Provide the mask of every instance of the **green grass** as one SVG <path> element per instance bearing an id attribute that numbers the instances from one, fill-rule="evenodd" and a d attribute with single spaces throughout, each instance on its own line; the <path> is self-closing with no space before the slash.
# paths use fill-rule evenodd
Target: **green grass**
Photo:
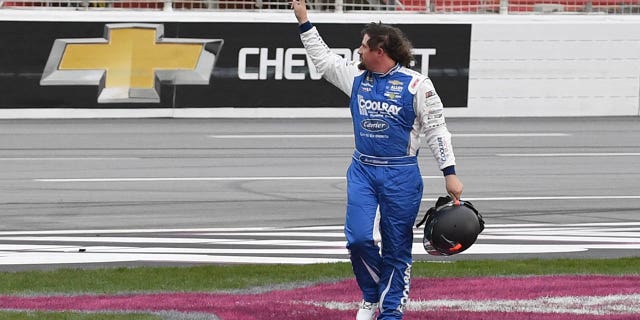
<path id="1" fill-rule="evenodd" d="M 92 269 L 60 269 L 52 271 L 0 272 L 0 294 L 58 294 L 147 292 L 160 291 L 211 291 L 241 289 L 290 283 L 299 283 L 333 281 L 353 277 L 350 264 L 346 263 L 295 266 L 297 265 L 212 265 L 192 267 L 155 267 Z M 552 259 L 458 261 L 446 263 L 415 262 L 413 268 L 413 277 L 455 277 L 581 274 L 640 275 L 640 257 L 615 259 Z M 38 319 L 59 320 L 161 320 L 160 316 L 150 314 L 132 313 L 33 312 L 0 311 L 0 320 L 34 320 Z"/>
<path id="2" fill-rule="evenodd" d="M 444 264 L 436 265 L 429 263 L 419 263 L 417 268 L 413 268 L 412 272 L 414 277 L 464 277 L 487 276 L 532 275 L 581 274 L 631 275 L 640 275 L 640 257 L 633 257 L 629 258 L 609 259 L 537 259 L 515 260 L 495 260 L 461 261 L 450 264 Z"/>
<path id="3" fill-rule="evenodd" d="M 24 312 L 2 311 L 0 313 L 0 320 L 40 320 L 44 319 L 51 320 L 161 320 L 162 318 L 158 316 L 146 314 L 123 314 L 95 313 L 54 312 Z"/>
<path id="4" fill-rule="evenodd" d="M 190 267 L 154 267 L 95 269 L 61 269 L 52 271 L 0 272 L 0 294 L 4 294 L 107 293 L 170 291 L 210 291 L 240 289 L 290 283 L 334 281 L 353 277 L 350 264 L 346 263 L 301 265 L 213 265 Z M 640 274 L 640 257 L 633 258 L 609 259 L 544 259 L 460 261 L 449 263 L 439 263 L 417 262 L 413 264 L 413 277 L 460 277 L 483 276 L 532 275 L 565 274 L 611 274 L 615 275 Z"/>

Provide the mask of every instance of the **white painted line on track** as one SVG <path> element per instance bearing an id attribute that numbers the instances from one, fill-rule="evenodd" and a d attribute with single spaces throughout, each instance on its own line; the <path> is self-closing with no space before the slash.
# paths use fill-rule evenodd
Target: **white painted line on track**
<path id="1" fill-rule="evenodd" d="M 68 178 L 46 179 L 34 179 L 34 181 L 43 182 L 149 182 L 172 181 L 273 181 L 296 180 L 345 180 L 347 177 L 147 177 L 149 178 L 141 177 L 133 177 L 131 178 Z"/>
<path id="2" fill-rule="evenodd" d="M 0 161 L 84 161 L 107 161 L 130 160 L 139 160 L 142 158 L 134 157 L 6 157 L 4 158 L 0 158 Z"/>
<path id="3" fill-rule="evenodd" d="M 342 259 L 323 258 L 287 257 L 289 258 L 262 256 L 258 257 L 254 256 L 233 256 L 213 255 L 191 254 L 152 254 L 130 253 L 95 253 L 85 252 L 76 254 L 55 252 L 47 253 L 40 252 L 34 253 L 9 253 L 0 251 L 1 265 L 28 265 L 51 264 L 105 263 L 137 261 L 164 262 L 214 263 L 273 264 L 280 264 L 284 263 L 293 264 L 306 264 L 325 263 L 346 262 L 350 260 L 346 258 Z"/>
<path id="4" fill-rule="evenodd" d="M 490 240 L 505 240 L 528 241 L 533 241 L 531 240 L 540 241 L 567 242 L 605 243 L 619 243 L 623 242 L 629 244 L 640 244 L 640 239 L 637 234 L 635 238 L 627 237 L 623 237 L 619 238 L 611 237 L 587 236 L 557 236 L 549 235 L 551 236 L 537 234 L 523 235 L 508 235 L 500 234 L 496 235 L 482 234 L 477 239 Z"/>
<path id="5" fill-rule="evenodd" d="M 624 222 L 600 222 L 584 223 L 562 224 L 562 226 L 573 227 L 587 227 L 587 226 L 591 227 L 596 226 L 594 227 L 611 226 L 631 226 L 640 225 L 640 222 L 635 222 L 628 221 Z M 510 226 L 507 224 L 503 225 L 495 225 L 498 226 Z M 547 225 L 554 226 L 558 224 L 556 224 L 549 224 Z M 523 226 L 528 226 L 527 224 L 523 224 Z"/>
<path id="6" fill-rule="evenodd" d="M 271 239 L 257 240 L 253 239 L 205 238 L 185 238 L 163 237 L 93 237 L 75 236 L 71 237 L 65 236 L 1 236 L 0 241 L 22 241 L 78 243 L 122 243 L 133 244 L 137 243 L 142 244 L 150 243 L 157 244 L 178 244 L 221 245 L 267 246 L 334 247 L 343 247 L 345 244 L 345 240 L 309 240 Z M 592 236 L 566 235 L 546 235 L 542 232 L 537 234 L 520 235 L 514 234 L 501 234 L 484 233 L 479 235 L 478 239 L 485 240 L 545 241 L 562 242 L 580 242 L 601 244 L 606 243 L 611 243 L 640 244 L 640 234 L 636 234 L 635 238 L 627 236 L 623 237 L 615 237 L 611 236 L 605 237 L 596 234 Z M 566 229 L 565 234 L 570 233 Z"/>
<path id="7" fill-rule="evenodd" d="M 628 156 L 640 156 L 640 153 L 510 153 L 506 154 L 496 154 L 496 156 L 503 157 L 605 157 Z"/>
<path id="8" fill-rule="evenodd" d="M 346 180 L 345 176 L 327 176 L 303 177 L 290 176 L 288 177 L 164 177 L 146 178 L 142 177 L 134 178 L 45 178 L 33 179 L 33 181 L 40 182 L 160 182 L 165 181 L 169 182 L 174 181 L 217 181 L 221 182 L 230 181 L 300 181 L 307 180 L 311 181 L 316 180 Z M 593 196 L 590 195 L 586 196 L 548 196 L 504 197 L 463 197 L 463 200 L 474 201 L 521 201 L 544 200 L 611 200 L 640 199 L 640 195 Z M 422 176 L 423 179 L 443 179 L 443 176 Z M 424 198 L 420 201 L 425 202 L 436 201 L 438 198 Z"/>
<path id="9" fill-rule="evenodd" d="M 6 245 L 0 244 L 0 251 L 13 252 L 52 252 L 79 253 L 79 249 L 86 249 L 81 253 L 136 253 L 147 254 L 151 253 L 155 254 L 159 253 L 172 254 L 256 254 L 271 255 L 276 254 L 293 255 L 291 254 L 303 255 L 312 253 L 314 255 L 347 255 L 348 253 L 346 246 L 331 248 L 314 249 L 311 253 L 308 248 L 280 248 L 276 249 L 272 248 L 195 248 L 173 247 L 131 247 L 109 246 L 69 246 L 65 247 L 48 245 Z"/>
<path id="10" fill-rule="evenodd" d="M 462 200 L 473 201 L 521 201 L 544 200 L 609 200 L 636 199 L 640 199 L 640 195 L 621 195 L 617 196 L 546 196 L 524 197 L 462 197 Z M 438 198 L 423 198 L 422 201 L 425 202 L 436 201 Z"/>
<path id="11" fill-rule="evenodd" d="M 108 246 L 68 246 L 64 247 L 47 245 L 6 245 L 0 244 L 0 252 L 15 253 L 34 253 L 47 252 L 70 253 L 94 253 L 128 254 L 132 253 L 145 254 L 234 254 L 273 255 L 277 254 L 290 255 L 322 255 L 345 256 L 349 254 L 345 244 L 339 247 L 315 248 L 311 251 L 307 248 L 264 248 L 260 247 L 248 248 L 196 248 L 174 247 L 130 247 Z M 498 254 L 521 253 L 544 253 L 577 252 L 587 251 L 593 245 L 579 245 L 537 244 L 533 245 L 523 244 L 478 244 L 473 245 L 465 254 Z M 411 254 L 418 255 L 427 255 L 420 243 L 414 243 Z M 600 249 L 621 249 L 620 244 L 615 246 L 609 245 L 597 245 Z M 639 244 L 625 244 L 623 249 L 639 249 Z M 80 252 L 79 249 L 85 249 Z"/>
<path id="12" fill-rule="evenodd" d="M 270 234 L 273 230 L 277 232 L 285 229 L 291 231 L 341 231 L 345 227 L 341 225 L 329 225 L 325 226 L 314 226 L 285 228 L 277 227 L 240 227 L 218 228 L 160 228 L 138 229 L 94 229 L 80 230 L 76 229 L 70 230 L 43 230 L 21 231 L 0 231 L 0 236 L 13 235 L 55 235 L 62 234 L 66 235 L 77 234 L 107 234 L 130 233 L 134 234 L 141 233 L 182 233 L 197 234 L 230 233 L 239 232 L 237 233 L 262 231 L 266 234 Z M 535 227 L 538 231 L 542 228 L 555 230 L 559 227 L 565 228 L 606 227 L 631 227 L 640 226 L 640 221 L 636 222 L 607 222 L 585 223 L 559 224 L 532 223 L 510 224 L 487 224 L 484 232 L 492 230 L 500 231 L 505 230 L 526 230 Z"/>
<path id="13" fill-rule="evenodd" d="M 342 176 L 329 176 L 301 177 L 291 176 L 289 177 L 157 177 L 120 178 L 63 178 L 49 179 L 47 178 L 33 179 L 33 181 L 42 182 L 150 182 L 173 181 L 253 181 L 284 181 L 307 180 L 346 180 L 346 177 Z M 443 179 L 443 176 L 422 176 L 423 179 Z"/>
<path id="14" fill-rule="evenodd" d="M 531 299 L 497 300 L 462 300 L 448 299 L 410 300 L 406 305 L 407 310 L 416 311 L 436 311 L 449 310 L 475 312 L 509 312 L 561 314 L 584 315 L 597 315 L 601 316 L 621 314 L 630 315 L 640 313 L 640 294 L 633 293 L 631 294 L 623 294 L 600 296 L 575 296 L 543 297 Z M 352 310 L 357 308 L 357 303 L 330 301 L 312 304 L 336 310 Z M 557 319 L 564 318 L 558 315 Z"/>
<path id="15" fill-rule="evenodd" d="M 101 263 L 125 261 L 239 263 L 274 263 L 297 264 L 348 261 L 348 254 L 341 224 L 324 226 L 227 228 L 79 230 L 21 231 L 7 231 L 0 234 L 0 265 L 56 264 L 79 263 Z M 574 253 L 592 250 L 640 250 L 640 221 L 614 222 L 555 224 L 536 223 L 530 224 L 489 224 L 476 243 L 461 255 L 532 254 L 557 253 Z M 428 260 L 420 241 L 423 230 L 415 230 L 413 253 L 417 261 Z M 123 233 L 121 237 L 111 233 Z M 91 234 L 103 234 L 98 237 Z"/>
<path id="16" fill-rule="evenodd" d="M 259 240 L 251 239 L 208 238 L 195 238 L 153 237 L 87 237 L 79 236 L 75 237 L 53 236 L 44 236 L 40 237 L 26 236 L 2 236 L 0 241 L 29 241 L 46 242 L 101 243 L 126 243 L 130 244 L 139 243 L 145 243 L 186 244 L 197 244 L 202 245 L 206 244 L 217 245 L 235 245 L 258 246 L 290 246 L 313 247 L 344 247 L 346 240 L 334 241 L 308 240 L 272 239 Z"/>
<path id="17" fill-rule="evenodd" d="M 571 134 L 565 133 L 452 133 L 452 137 L 562 137 L 571 136 Z"/>
<path id="18" fill-rule="evenodd" d="M 316 138 L 320 139 L 329 138 L 353 138 L 353 134 L 289 134 L 246 134 L 244 135 L 210 135 L 209 138 L 224 139 L 305 139 L 310 138 L 308 139 Z"/>
<path id="19" fill-rule="evenodd" d="M 285 231 L 287 232 L 278 231 L 276 232 L 239 232 L 229 233 L 225 232 L 207 233 L 199 233 L 198 236 L 242 236 L 281 237 L 301 237 L 314 238 L 318 237 L 323 238 L 340 238 L 344 236 L 344 232 L 305 232 L 301 231 L 297 232 Z"/>
<path id="20" fill-rule="evenodd" d="M 78 230 L 77 229 L 71 230 L 51 230 L 29 231 L 0 231 L 0 235 L 42 235 L 47 234 L 51 235 L 60 234 L 106 234 L 129 233 L 164 233 L 168 232 L 175 233 L 188 233 L 211 232 L 255 231 L 261 231 L 278 230 L 278 228 L 272 227 L 233 227 L 231 228 L 196 228 L 156 229 L 100 229 Z"/>
<path id="21" fill-rule="evenodd" d="M 246 134 L 242 135 L 209 135 L 210 138 L 223 139 L 314 139 L 337 138 L 354 138 L 353 134 Z M 558 137 L 569 136 L 572 134 L 562 133 L 452 133 L 452 137 Z"/>

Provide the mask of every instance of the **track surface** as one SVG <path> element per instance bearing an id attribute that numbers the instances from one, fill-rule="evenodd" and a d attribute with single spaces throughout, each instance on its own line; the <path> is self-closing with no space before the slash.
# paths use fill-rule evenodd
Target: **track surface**
<path id="1" fill-rule="evenodd" d="M 345 175 L 353 147 L 349 119 L 225 119 L 105 119 L 99 120 L 0 120 L 0 271 L 56 267 L 62 264 L 84 266 L 229 262 L 278 262 L 305 263 L 348 259 L 340 229 L 344 219 Z M 473 201 L 485 217 L 489 226 L 478 242 L 468 253 L 446 259 L 537 257 L 613 257 L 639 255 L 640 244 L 640 118 L 606 118 L 448 119 L 458 161 L 457 171 L 465 185 L 464 198 Z M 426 184 L 422 213 L 444 192 L 444 182 L 427 148 L 423 148 L 420 162 Z M 421 234 L 416 231 L 416 260 L 442 260 L 421 254 Z"/>

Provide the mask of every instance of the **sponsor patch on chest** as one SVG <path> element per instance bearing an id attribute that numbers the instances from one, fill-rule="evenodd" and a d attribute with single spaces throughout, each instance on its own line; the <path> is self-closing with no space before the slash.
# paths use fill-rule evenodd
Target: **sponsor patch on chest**
<path id="1" fill-rule="evenodd" d="M 390 85 L 387 90 L 393 92 L 402 92 L 404 88 L 403 86 L 399 85 Z"/>
<path id="2" fill-rule="evenodd" d="M 365 130 L 371 132 L 378 132 L 386 130 L 389 128 L 389 124 L 385 121 L 380 119 L 366 119 L 361 121 L 361 127 Z"/>
<path id="3" fill-rule="evenodd" d="M 366 99 L 362 96 L 358 94 L 358 107 L 360 115 L 370 115 L 393 116 L 398 116 L 402 107 L 386 102 L 374 100 Z"/>

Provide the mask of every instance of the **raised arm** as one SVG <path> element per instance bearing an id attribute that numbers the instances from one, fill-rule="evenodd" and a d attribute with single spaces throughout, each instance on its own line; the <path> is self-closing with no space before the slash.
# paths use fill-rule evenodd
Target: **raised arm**
<path id="1" fill-rule="evenodd" d="M 292 0 L 292 6 L 299 26 L 301 39 L 308 56 L 314 65 L 318 72 L 322 74 L 325 79 L 349 96 L 350 96 L 354 77 L 361 72 L 357 66 L 357 62 L 351 61 L 331 51 L 320 35 L 317 29 L 309 22 L 305 1 L 303 0 Z"/>

